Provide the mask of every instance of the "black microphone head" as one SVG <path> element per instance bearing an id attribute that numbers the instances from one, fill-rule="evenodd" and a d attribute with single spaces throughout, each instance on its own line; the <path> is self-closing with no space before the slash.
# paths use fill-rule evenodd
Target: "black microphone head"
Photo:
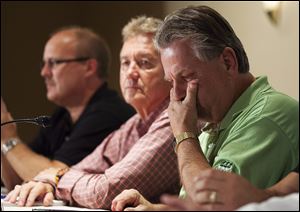
<path id="1" fill-rule="evenodd" d="M 36 123 L 40 126 L 45 127 L 43 128 L 51 126 L 50 122 L 51 118 L 50 116 L 40 116 L 36 118 L 35 119 Z"/>

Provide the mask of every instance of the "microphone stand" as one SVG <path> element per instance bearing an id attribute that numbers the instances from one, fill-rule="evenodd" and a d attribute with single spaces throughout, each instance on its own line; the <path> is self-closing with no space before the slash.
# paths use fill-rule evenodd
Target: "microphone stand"
<path id="1" fill-rule="evenodd" d="M 12 120 L 7 122 L 1 123 L 1 127 L 7 124 L 14 123 L 29 123 L 44 127 L 45 129 L 45 127 L 49 127 L 50 125 L 50 117 L 48 116 L 39 116 L 35 118 L 30 118 L 18 119 Z"/>

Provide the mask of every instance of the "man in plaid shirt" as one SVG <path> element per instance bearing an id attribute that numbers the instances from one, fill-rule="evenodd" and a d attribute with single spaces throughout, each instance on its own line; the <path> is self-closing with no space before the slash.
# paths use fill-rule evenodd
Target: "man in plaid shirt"
<path id="1" fill-rule="evenodd" d="M 42 198 L 45 205 L 50 205 L 55 197 L 66 201 L 70 204 L 84 207 L 109 209 L 112 201 L 115 196 L 125 189 L 134 188 L 138 190 L 147 198 L 154 201 L 158 201 L 161 194 L 166 193 L 176 194 L 179 190 L 179 176 L 176 156 L 172 146 L 173 136 L 166 109 L 169 103 L 170 84 L 164 80 L 164 73 L 159 54 L 154 46 L 153 37 L 162 21 L 158 19 L 141 16 L 130 21 L 123 29 L 123 45 L 120 55 L 121 64 L 120 73 L 120 83 L 123 95 L 127 103 L 131 104 L 138 113 L 130 119 L 118 130 L 112 133 L 97 147 L 95 151 L 69 170 L 48 169 L 42 172 L 31 182 L 18 186 L 5 199 L 15 203 L 19 195 L 18 205 L 31 206 L 37 198 Z"/>

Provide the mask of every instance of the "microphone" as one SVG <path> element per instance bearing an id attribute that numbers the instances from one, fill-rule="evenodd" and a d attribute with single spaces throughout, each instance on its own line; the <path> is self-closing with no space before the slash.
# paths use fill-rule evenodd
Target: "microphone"
<path id="1" fill-rule="evenodd" d="M 50 121 L 51 117 L 49 116 L 39 116 L 35 118 L 16 119 L 11 121 L 10 121 L 2 123 L 1 122 L 1 127 L 7 124 L 14 123 L 28 123 L 35 124 L 39 126 L 41 126 L 45 128 L 50 126 Z"/>

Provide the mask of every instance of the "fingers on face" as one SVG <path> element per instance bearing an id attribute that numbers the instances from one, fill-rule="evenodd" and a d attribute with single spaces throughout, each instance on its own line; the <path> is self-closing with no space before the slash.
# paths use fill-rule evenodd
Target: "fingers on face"
<path id="1" fill-rule="evenodd" d="M 198 86 L 198 81 L 190 81 L 188 84 L 187 88 L 186 95 L 184 102 L 188 102 L 195 103 L 196 99 L 197 90 Z"/>
<path id="2" fill-rule="evenodd" d="M 196 101 L 196 97 L 198 86 L 198 82 L 197 80 L 193 80 L 189 82 L 185 88 L 186 89 L 185 91 L 181 90 L 178 89 L 177 92 L 178 92 L 176 96 L 175 87 L 171 88 L 170 93 L 170 99 L 171 101 L 175 101 L 190 102 L 190 101 L 194 102 Z M 185 93 L 185 96 L 182 95 Z"/>
<path id="3" fill-rule="evenodd" d="M 172 89 L 171 87 L 170 94 L 170 101 L 177 101 L 177 100 L 176 96 L 174 92 L 175 92 L 173 87 Z"/>

